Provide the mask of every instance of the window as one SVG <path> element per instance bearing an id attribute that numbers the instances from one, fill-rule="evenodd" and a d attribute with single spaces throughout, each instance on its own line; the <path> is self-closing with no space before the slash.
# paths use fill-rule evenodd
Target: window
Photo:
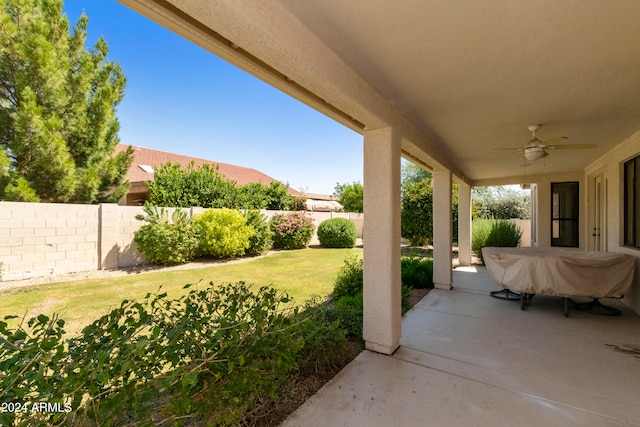
<path id="1" fill-rule="evenodd" d="M 563 183 L 551 183 L 552 205 L 552 216 L 551 245 L 563 247 L 579 247 L 579 182 L 567 182 Z"/>
<path id="2" fill-rule="evenodd" d="M 153 167 L 145 164 L 142 164 L 138 165 L 140 169 L 141 169 L 147 173 L 153 174 L 154 172 L 154 171 Z"/>
<path id="3" fill-rule="evenodd" d="M 640 155 L 624 163 L 624 245 L 636 248 L 640 248 Z"/>

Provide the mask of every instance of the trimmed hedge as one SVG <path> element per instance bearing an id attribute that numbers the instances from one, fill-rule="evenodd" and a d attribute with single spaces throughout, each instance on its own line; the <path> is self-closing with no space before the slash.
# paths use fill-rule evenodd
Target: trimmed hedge
<path id="1" fill-rule="evenodd" d="M 314 219 L 312 218 L 303 211 L 283 214 L 277 214 L 270 219 L 270 226 L 273 233 L 273 247 L 277 249 L 302 249 L 308 245 L 312 237 L 315 228 L 313 224 Z"/>
<path id="2" fill-rule="evenodd" d="M 356 227 L 351 221 L 345 218 L 334 218 L 323 221 L 319 226 L 317 233 L 321 246 L 328 248 L 351 248 L 355 246 L 356 242 Z"/>
<path id="3" fill-rule="evenodd" d="M 254 233 L 253 227 L 248 226 L 245 218 L 239 211 L 224 208 L 222 209 L 212 209 L 205 212 L 194 217 L 194 224 L 200 238 L 200 254 L 217 258 L 227 258 L 244 255 L 245 250 L 249 248 L 249 239 Z"/>

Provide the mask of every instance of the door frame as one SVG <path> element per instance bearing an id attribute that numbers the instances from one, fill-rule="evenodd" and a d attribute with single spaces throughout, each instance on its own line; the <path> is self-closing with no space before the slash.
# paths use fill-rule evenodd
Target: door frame
<path id="1" fill-rule="evenodd" d="M 587 222 L 587 250 L 592 251 L 607 251 L 607 198 L 608 194 L 607 185 L 607 181 L 605 177 L 605 170 L 602 169 L 588 176 L 588 208 L 587 213 L 588 217 Z"/>

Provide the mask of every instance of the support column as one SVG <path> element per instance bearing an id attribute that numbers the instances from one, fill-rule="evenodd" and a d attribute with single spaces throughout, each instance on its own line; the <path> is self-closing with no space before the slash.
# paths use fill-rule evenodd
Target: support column
<path id="1" fill-rule="evenodd" d="M 471 186 L 463 183 L 458 185 L 458 234 L 457 238 L 458 242 L 458 253 L 459 265 L 463 266 L 467 266 L 471 265 L 472 258 L 471 257 L 472 213 Z"/>
<path id="2" fill-rule="evenodd" d="M 451 195 L 452 189 L 452 176 L 449 170 L 433 171 L 433 232 L 434 236 L 433 241 L 433 258 L 434 262 L 433 269 L 434 288 L 448 290 L 452 288 L 452 208 L 451 210 L 452 199 Z"/>
<path id="3" fill-rule="evenodd" d="M 393 127 L 364 131 L 364 190 L 364 297 L 363 336 L 367 349 L 384 354 L 392 354 L 398 347 L 401 334 L 401 284 L 400 261 L 400 135 Z"/>

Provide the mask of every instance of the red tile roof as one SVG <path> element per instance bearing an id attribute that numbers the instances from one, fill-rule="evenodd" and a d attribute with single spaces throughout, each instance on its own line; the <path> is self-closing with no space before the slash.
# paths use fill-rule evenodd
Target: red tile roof
<path id="1" fill-rule="evenodd" d="M 134 159 L 128 172 L 128 181 L 132 183 L 137 183 L 153 181 L 154 175 L 144 170 L 141 166 L 144 165 L 149 166 L 155 169 L 168 162 L 177 163 L 186 168 L 193 161 L 196 167 L 205 163 L 219 165 L 219 172 L 229 179 L 236 182 L 237 185 L 259 182 L 265 185 L 268 185 L 276 180 L 261 172 L 255 169 L 212 161 L 193 157 L 140 147 L 132 146 L 134 153 Z M 125 151 L 129 145 L 119 144 L 116 148 L 117 151 Z M 289 193 L 295 196 L 300 196 L 301 193 L 289 187 Z"/>

